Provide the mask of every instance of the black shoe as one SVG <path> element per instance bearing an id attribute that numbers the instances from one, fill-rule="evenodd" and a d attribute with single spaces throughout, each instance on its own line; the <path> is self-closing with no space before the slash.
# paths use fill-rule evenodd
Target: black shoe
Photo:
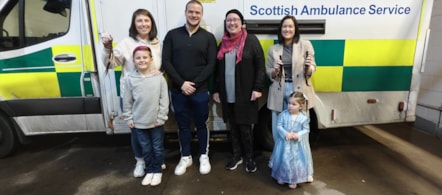
<path id="1" fill-rule="evenodd" d="M 249 159 L 246 163 L 246 172 L 251 173 L 256 172 L 257 168 L 256 162 L 252 159 Z"/>
<path id="2" fill-rule="evenodd" d="M 232 158 L 232 160 L 227 163 L 225 167 L 226 170 L 235 170 L 239 164 L 242 164 L 243 162 L 242 158 Z"/>

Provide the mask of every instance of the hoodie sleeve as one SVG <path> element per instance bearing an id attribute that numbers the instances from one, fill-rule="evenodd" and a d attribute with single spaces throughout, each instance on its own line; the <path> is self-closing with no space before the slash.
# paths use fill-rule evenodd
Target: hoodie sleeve
<path id="1" fill-rule="evenodd" d="M 133 123 L 133 115 L 132 111 L 133 103 L 132 89 L 130 85 L 130 81 L 128 77 L 126 78 L 125 79 L 125 84 L 124 82 L 125 88 L 123 95 L 122 94 L 123 100 L 123 114 L 124 120 L 126 120 L 128 125 Z"/>
<path id="2" fill-rule="evenodd" d="M 169 102 L 169 97 L 167 83 L 162 75 L 161 77 L 160 75 L 161 79 L 160 98 L 159 105 L 159 109 L 157 121 L 158 122 L 162 124 L 163 124 L 167 121 L 168 117 L 169 106 L 170 100 Z"/>

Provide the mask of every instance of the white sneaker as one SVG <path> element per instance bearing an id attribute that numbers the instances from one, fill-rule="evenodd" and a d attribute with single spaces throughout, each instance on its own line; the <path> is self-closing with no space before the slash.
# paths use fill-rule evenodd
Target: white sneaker
<path id="1" fill-rule="evenodd" d="M 185 173 L 186 172 L 186 168 L 191 166 L 193 162 L 192 161 L 192 157 L 190 156 L 182 156 L 178 164 L 175 169 L 175 175 L 181 175 Z"/>
<path id="2" fill-rule="evenodd" d="M 137 161 L 135 168 L 133 172 L 133 176 L 137 178 L 142 177 L 143 177 L 145 173 L 144 168 L 145 170 L 145 163 L 141 161 L 139 161 L 138 163 Z"/>
<path id="3" fill-rule="evenodd" d="M 311 183 L 312 182 L 314 181 L 313 176 L 308 176 L 307 182 Z"/>
<path id="4" fill-rule="evenodd" d="M 208 174 L 211 170 L 211 166 L 210 164 L 208 155 L 204 154 L 202 155 L 201 155 L 199 159 L 200 163 L 200 166 L 199 170 L 201 174 Z"/>
<path id="5" fill-rule="evenodd" d="M 143 186 L 147 186 L 147 185 L 151 184 L 153 177 L 154 174 L 152 173 L 148 173 L 143 179 L 141 183 Z"/>
<path id="6" fill-rule="evenodd" d="M 156 186 L 160 184 L 162 179 L 162 173 L 154 173 L 150 184 L 152 185 L 150 186 Z"/>

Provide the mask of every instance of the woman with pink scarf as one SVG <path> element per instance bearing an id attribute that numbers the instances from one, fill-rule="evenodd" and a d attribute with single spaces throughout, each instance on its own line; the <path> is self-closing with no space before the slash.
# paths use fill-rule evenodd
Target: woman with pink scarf
<path id="1" fill-rule="evenodd" d="M 258 39 L 255 35 L 248 34 L 246 30 L 243 16 L 238 10 L 233 9 L 226 12 L 225 25 L 225 31 L 220 44 L 217 56 L 217 66 L 215 76 L 215 82 L 213 100 L 222 105 L 223 120 L 230 124 L 230 130 L 233 152 L 233 158 L 224 166 L 228 170 L 235 170 L 245 159 L 245 171 L 251 173 L 256 171 L 257 167 L 253 155 L 253 138 L 252 125 L 256 123 L 258 119 L 258 98 L 262 97 L 262 92 L 264 88 L 265 72 L 265 60 L 263 50 Z"/>

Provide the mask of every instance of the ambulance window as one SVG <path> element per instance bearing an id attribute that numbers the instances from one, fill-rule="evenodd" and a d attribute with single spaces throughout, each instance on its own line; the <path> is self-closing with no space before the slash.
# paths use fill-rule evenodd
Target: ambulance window
<path id="1" fill-rule="evenodd" d="M 2 31 L 0 37 L 0 51 L 4 51 L 22 48 L 28 46 L 47 41 L 64 35 L 68 32 L 69 28 L 70 14 L 71 0 L 37 0 L 27 1 L 11 0 L 2 8 L 0 15 L 0 30 Z"/>
<path id="2" fill-rule="evenodd" d="M 69 28 L 70 10 L 70 1 L 64 0 L 48 0 L 46 1 L 25 1 L 24 10 L 24 26 L 25 46 L 33 45 L 42 42 L 62 36 L 67 33 Z"/>
<path id="3" fill-rule="evenodd" d="M 12 3 L 7 5 L 6 5 L 0 14 L 0 30 L 2 31 L 0 37 L 0 51 L 4 51 L 19 48 L 20 44 L 19 33 L 19 11 L 18 7 L 19 7 L 17 3 Z"/>

